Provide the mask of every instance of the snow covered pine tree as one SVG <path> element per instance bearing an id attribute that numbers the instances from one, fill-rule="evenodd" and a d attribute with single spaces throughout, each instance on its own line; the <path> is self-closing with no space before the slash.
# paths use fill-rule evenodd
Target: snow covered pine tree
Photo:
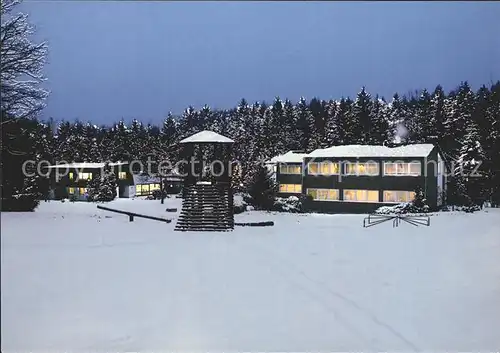
<path id="1" fill-rule="evenodd" d="M 116 189 L 117 185 L 115 175 L 107 163 L 102 170 L 102 174 L 92 179 L 88 186 L 88 201 L 99 202 L 97 201 L 106 202 L 111 201 L 117 197 Z"/>
<path id="2" fill-rule="evenodd" d="M 264 166 L 259 164 L 256 171 L 252 182 L 249 188 L 249 194 L 252 200 L 248 200 L 251 205 L 260 210 L 273 210 L 274 202 L 276 198 L 276 185 L 272 179 L 269 170 Z"/>
<path id="3" fill-rule="evenodd" d="M 466 129 L 466 134 L 463 139 L 458 160 L 458 164 L 455 169 L 455 175 L 463 184 L 465 190 L 464 191 L 468 196 L 473 204 L 480 205 L 484 202 L 485 179 L 482 170 L 481 166 L 486 157 L 485 153 L 480 142 L 480 134 L 478 126 L 474 121 L 470 121 Z"/>

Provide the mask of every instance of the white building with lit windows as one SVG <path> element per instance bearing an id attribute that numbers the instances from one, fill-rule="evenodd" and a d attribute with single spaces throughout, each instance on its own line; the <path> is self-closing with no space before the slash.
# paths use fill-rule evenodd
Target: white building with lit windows
<path id="1" fill-rule="evenodd" d="M 328 212 L 370 212 L 383 205 L 390 205 L 413 200 L 416 188 L 421 188 L 429 206 L 434 209 L 443 204 L 446 187 L 446 178 L 443 160 L 437 148 L 431 144 L 414 144 L 395 147 L 364 145 L 346 145 L 314 150 L 309 153 L 297 153 L 292 151 L 271 160 L 276 164 L 276 179 L 279 185 L 279 192 L 282 196 L 301 195 L 310 195 L 312 200 L 308 204 L 308 208 L 315 211 Z"/>

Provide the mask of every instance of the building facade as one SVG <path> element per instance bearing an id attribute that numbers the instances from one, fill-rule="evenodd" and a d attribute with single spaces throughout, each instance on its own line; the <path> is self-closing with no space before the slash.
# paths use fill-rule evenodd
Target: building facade
<path id="1" fill-rule="evenodd" d="M 85 201 L 88 197 L 88 186 L 91 180 L 99 176 L 106 163 L 84 163 L 75 163 L 54 165 L 48 167 L 51 189 L 49 197 L 53 199 L 62 199 L 67 198 L 79 201 Z M 147 196 L 152 194 L 155 190 L 159 190 L 163 181 L 166 193 L 178 193 L 181 191 L 182 179 L 179 175 L 170 173 L 163 178 L 150 176 L 143 173 L 138 173 L 131 171 L 127 162 L 117 162 L 109 164 L 116 178 L 117 184 L 117 196 L 120 198 L 129 198 L 139 196 Z"/>
<path id="2" fill-rule="evenodd" d="M 308 154 L 288 153 L 276 159 L 278 190 L 280 196 L 286 197 L 294 195 L 310 195 L 311 199 L 307 204 L 307 208 L 312 211 L 332 213 L 362 213 L 371 212 L 383 205 L 392 205 L 413 200 L 416 188 L 421 188 L 428 205 L 432 208 L 436 208 L 443 204 L 443 196 L 446 190 L 446 179 L 443 161 L 436 148 L 429 144 L 419 144 L 396 147 L 374 146 L 335 146 L 330 148 L 316 150 Z"/>

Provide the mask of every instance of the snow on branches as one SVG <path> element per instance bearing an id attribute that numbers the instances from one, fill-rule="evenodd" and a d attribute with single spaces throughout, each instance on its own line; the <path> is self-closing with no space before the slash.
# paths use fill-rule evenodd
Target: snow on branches
<path id="1" fill-rule="evenodd" d="M 12 13 L 13 8 L 21 2 L 21 0 L 2 0 L 1 5 L 0 61 L 1 83 L 1 108 L 7 115 L 19 118 L 33 118 L 45 105 L 45 100 L 50 92 L 38 86 L 45 80 L 42 70 L 47 56 L 47 42 L 35 44 L 29 39 L 34 32 L 34 27 L 29 24 L 27 14 L 21 13 L 14 15 Z"/>

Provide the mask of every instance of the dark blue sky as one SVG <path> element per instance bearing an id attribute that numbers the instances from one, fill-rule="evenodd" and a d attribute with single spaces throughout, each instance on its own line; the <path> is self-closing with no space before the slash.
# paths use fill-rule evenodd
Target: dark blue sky
<path id="1" fill-rule="evenodd" d="M 500 78 L 500 3 L 473 2 L 410 3 L 386 2 L 209 2 L 55 1 L 25 0 L 22 6 L 38 29 L 37 38 L 49 40 L 50 54 L 46 72 L 51 93 L 43 118 L 90 120 L 97 123 L 110 123 L 123 117 L 127 120 L 135 117 L 145 122 L 160 122 L 168 112 L 179 113 L 190 104 L 199 107 L 205 104 L 221 108 L 234 107 L 243 96 L 250 101 L 271 101 L 276 95 L 296 101 L 302 95 L 309 99 L 315 96 L 325 99 L 354 96 L 364 84 L 369 92 L 390 98 L 394 92 L 404 93 L 419 88 L 433 89 L 439 83 L 448 91 L 467 79 L 474 88 Z"/>

